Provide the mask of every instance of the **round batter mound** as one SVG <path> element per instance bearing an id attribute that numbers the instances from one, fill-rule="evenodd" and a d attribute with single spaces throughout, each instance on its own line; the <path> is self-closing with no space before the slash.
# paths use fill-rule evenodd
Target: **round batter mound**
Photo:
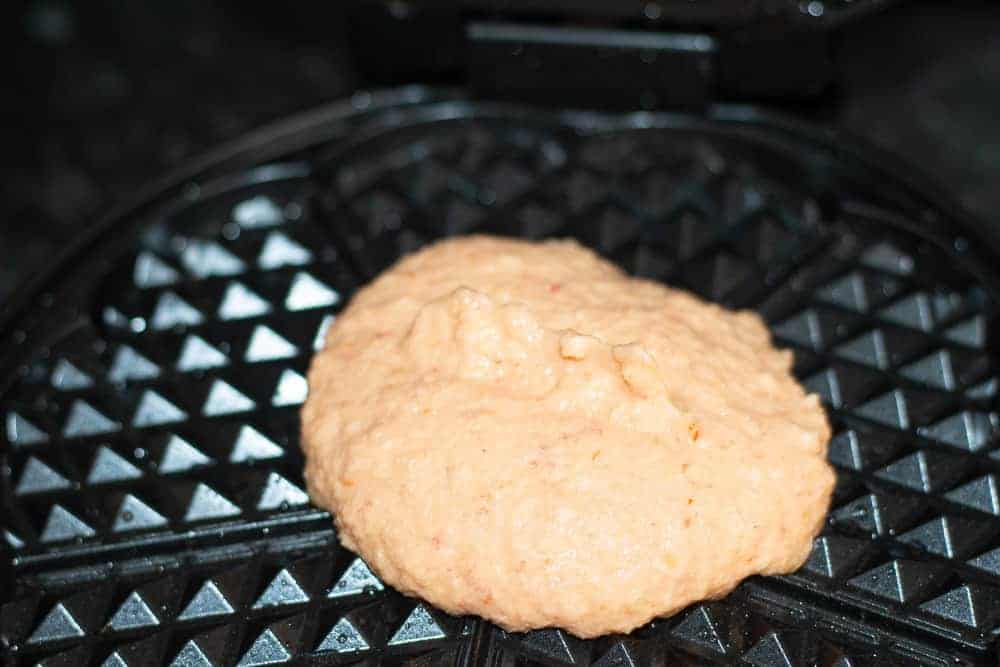
<path id="1" fill-rule="evenodd" d="M 309 372 L 309 396 L 302 413 L 307 486 L 315 503 L 332 511 L 344 546 L 359 553 L 384 581 L 454 614 L 479 614 L 512 631 L 556 625 L 582 637 L 627 631 L 698 600 L 722 596 L 749 574 L 792 572 L 804 562 L 827 511 L 835 476 L 825 460 L 829 428 L 817 397 L 806 394 L 790 374 L 791 353 L 774 349 L 762 320 L 750 312 L 731 312 L 655 282 L 633 279 L 573 241 L 535 243 L 484 237 L 443 241 L 403 259 L 358 294 L 332 327 Z"/>

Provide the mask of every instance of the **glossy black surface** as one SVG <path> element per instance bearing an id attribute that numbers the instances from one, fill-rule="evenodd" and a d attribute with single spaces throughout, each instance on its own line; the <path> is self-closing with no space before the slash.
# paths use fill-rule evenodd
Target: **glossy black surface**
<path id="1" fill-rule="evenodd" d="M 990 663 L 1000 619 L 1000 508 L 997 504 L 997 360 L 992 347 L 997 256 L 971 222 L 839 140 L 744 107 L 717 107 L 704 116 L 548 113 L 468 101 L 456 94 L 414 89 L 364 97 L 247 138 L 243 145 L 124 213 L 50 278 L 41 295 L 28 295 L 2 336 L 5 582 L 0 634 L 12 663 L 249 664 L 297 660 L 319 665 L 364 659 L 385 664 L 785 664 Z M 837 434 L 829 452 L 840 478 L 829 522 L 804 569 L 790 577 L 750 579 L 724 600 L 699 605 L 626 636 L 582 642 L 555 630 L 511 636 L 475 618 L 457 620 L 387 589 L 335 541 L 328 514 L 309 506 L 301 481 L 297 412 L 306 390 L 302 375 L 323 328 L 356 287 L 403 252 L 440 236 L 474 231 L 532 237 L 573 235 L 635 273 L 686 287 L 719 302 L 761 311 L 780 343 L 796 350 L 796 374 L 826 402 Z"/>

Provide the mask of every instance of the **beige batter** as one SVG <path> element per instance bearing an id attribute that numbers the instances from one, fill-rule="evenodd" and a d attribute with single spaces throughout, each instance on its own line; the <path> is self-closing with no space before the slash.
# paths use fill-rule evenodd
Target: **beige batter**
<path id="1" fill-rule="evenodd" d="M 357 295 L 333 326 L 309 373 L 309 397 L 302 414 L 307 483 L 314 502 L 334 512 L 342 543 L 361 554 L 386 583 L 455 614 L 479 614 L 512 631 L 556 625 L 582 637 L 626 631 L 699 600 L 722 596 L 748 575 L 792 572 L 804 562 L 827 510 L 835 478 L 825 459 L 829 428 L 817 397 L 807 395 L 790 374 L 791 353 L 774 349 L 762 320 L 748 312 L 731 312 L 655 282 L 633 279 L 573 241 L 535 243 L 472 236 L 438 243 L 400 261 Z"/>

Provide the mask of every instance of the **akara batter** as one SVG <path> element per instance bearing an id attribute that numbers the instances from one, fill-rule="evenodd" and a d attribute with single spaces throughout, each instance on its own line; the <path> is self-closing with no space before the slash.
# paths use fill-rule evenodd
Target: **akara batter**
<path id="1" fill-rule="evenodd" d="M 474 237 L 440 242 L 400 261 L 357 295 L 333 326 L 309 373 L 310 394 L 302 414 L 307 483 L 314 502 L 333 511 L 343 544 L 361 555 L 385 582 L 455 614 L 479 614 L 513 631 L 555 625 L 583 637 L 626 631 L 699 600 L 724 595 L 749 574 L 792 572 L 804 562 L 826 513 L 835 478 L 825 459 L 829 428 L 817 397 L 807 395 L 790 374 L 791 354 L 772 347 L 766 328 L 756 314 L 729 311 L 653 282 L 631 278 L 573 241 L 531 242 Z"/>

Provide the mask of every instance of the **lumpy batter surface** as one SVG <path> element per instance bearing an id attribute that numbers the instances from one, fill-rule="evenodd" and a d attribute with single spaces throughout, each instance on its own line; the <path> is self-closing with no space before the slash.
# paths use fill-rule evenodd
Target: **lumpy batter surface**
<path id="1" fill-rule="evenodd" d="M 443 241 L 405 258 L 356 295 L 330 329 L 324 349 L 313 359 L 302 420 L 307 482 L 313 501 L 333 512 L 342 543 L 360 554 L 384 581 L 452 613 L 481 615 L 512 631 L 556 625 L 582 637 L 629 630 L 701 599 L 723 596 L 747 575 L 789 573 L 804 563 L 827 510 L 835 478 L 825 459 L 829 428 L 818 398 L 806 394 L 790 374 L 791 353 L 774 349 L 762 320 L 750 312 L 730 312 L 678 290 L 630 277 L 573 241 L 528 242 L 482 237 Z"/>

